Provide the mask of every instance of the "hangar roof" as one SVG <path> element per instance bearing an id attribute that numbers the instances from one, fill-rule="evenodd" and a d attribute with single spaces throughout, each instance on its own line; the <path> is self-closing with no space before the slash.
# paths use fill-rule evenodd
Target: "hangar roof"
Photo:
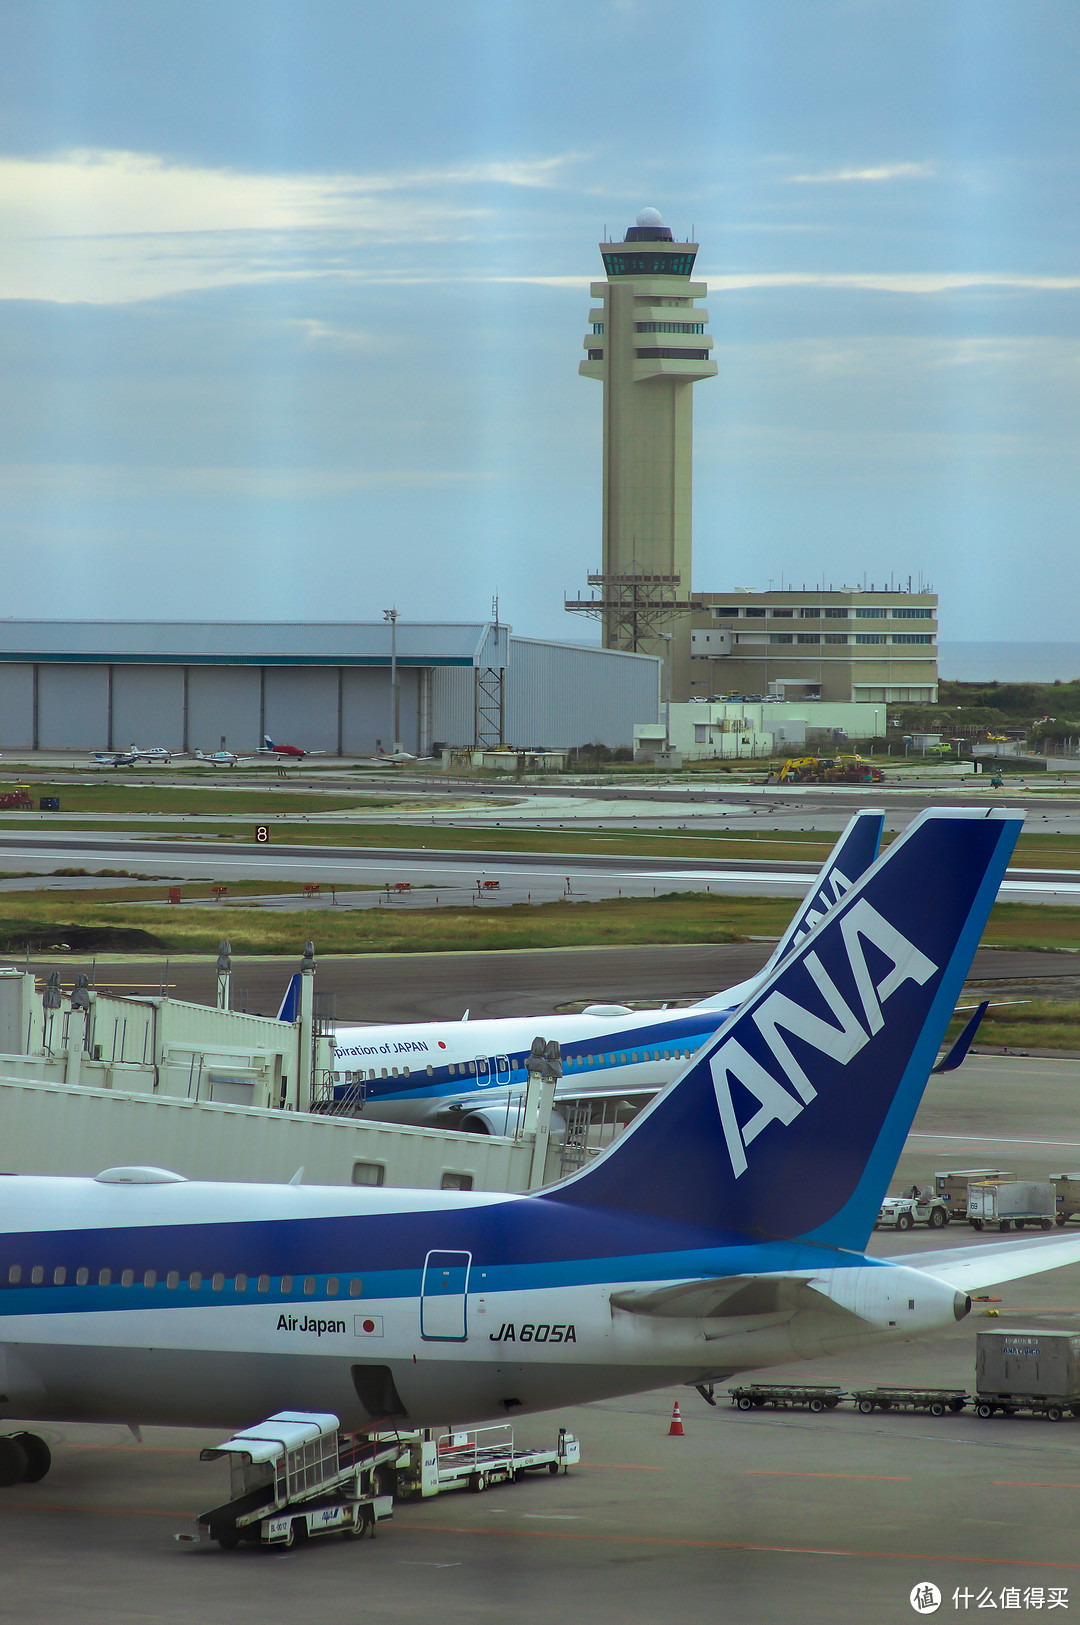
<path id="1" fill-rule="evenodd" d="M 0 620 L 0 662 L 273 666 L 390 666 L 391 630 L 389 622 L 333 623 L 130 621 L 34 621 Z M 504 665 L 510 627 L 491 623 L 422 623 L 397 621 L 397 662 L 405 667 Z M 495 650 L 501 645 L 501 660 Z"/>

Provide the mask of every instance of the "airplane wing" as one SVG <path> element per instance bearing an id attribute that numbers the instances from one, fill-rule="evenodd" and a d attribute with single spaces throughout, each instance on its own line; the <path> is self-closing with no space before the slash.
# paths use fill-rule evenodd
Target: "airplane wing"
<path id="1" fill-rule="evenodd" d="M 908 1266 L 967 1293 L 1080 1262 L 1080 1233 L 1067 1236 L 1045 1237 L 1028 1241 L 1003 1242 L 999 1245 L 969 1246 L 890 1257 L 889 1262 Z"/>
<path id="2" fill-rule="evenodd" d="M 760 1275 L 733 1276 L 693 1281 L 659 1289 L 633 1289 L 612 1292 L 610 1299 L 612 1306 L 630 1313 L 665 1318 L 704 1319 L 767 1314 L 807 1307 L 838 1308 L 804 1277 L 769 1273 Z"/>

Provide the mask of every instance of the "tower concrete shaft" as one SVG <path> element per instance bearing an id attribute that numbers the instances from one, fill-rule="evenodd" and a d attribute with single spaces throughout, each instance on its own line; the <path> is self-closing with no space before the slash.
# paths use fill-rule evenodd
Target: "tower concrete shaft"
<path id="1" fill-rule="evenodd" d="M 603 382 L 603 577 L 615 580 L 637 576 L 678 578 L 676 598 L 686 599 L 692 586 L 692 383 L 716 375 L 707 311 L 694 303 L 706 295 L 706 284 L 690 281 L 698 244 L 676 241 L 655 210 L 644 210 L 622 243 L 599 244 L 608 280 L 590 285 L 594 301 L 580 374 Z M 674 696 L 689 696 L 689 621 L 676 614 L 671 653 Z M 627 647 L 627 616 L 604 614 L 604 647 Z M 633 647 L 663 657 L 670 647 L 649 629 Z"/>

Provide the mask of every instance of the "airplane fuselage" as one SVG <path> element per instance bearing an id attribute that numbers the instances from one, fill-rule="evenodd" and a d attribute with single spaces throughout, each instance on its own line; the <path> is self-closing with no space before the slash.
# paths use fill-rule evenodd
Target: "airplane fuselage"
<path id="1" fill-rule="evenodd" d="M 912 1271 L 832 1248 L 795 1243 L 760 1243 L 612 1214 L 602 1221 L 564 1202 L 502 1195 L 188 1184 L 118 1186 L 87 1180 L 11 1177 L 0 1188 L 0 1417 L 236 1427 L 289 1407 L 333 1411 L 349 1429 L 394 1416 L 413 1427 L 499 1418 L 681 1382 L 703 1382 L 742 1370 L 916 1333 L 953 1320 L 956 1292 Z M 828 1313 L 798 1307 L 708 1321 L 634 1313 L 612 1304 L 612 1294 L 706 1276 L 733 1276 L 772 1270 L 807 1277 Z"/>

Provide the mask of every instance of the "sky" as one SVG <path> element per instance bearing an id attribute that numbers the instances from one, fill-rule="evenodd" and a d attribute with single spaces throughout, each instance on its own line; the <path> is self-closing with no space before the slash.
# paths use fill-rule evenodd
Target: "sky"
<path id="1" fill-rule="evenodd" d="M 562 611 L 600 561 L 601 386 L 577 375 L 602 234 L 620 237 L 642 206 L 658 207 L 677 236 L 696 234 L 719 375 L 694 386 L 694 588 L 926 579 L 940 595 L 943 639 L 1079 639 L 1080 270 L 1078 236 L 1080 10 L 1072 0 L 488 0 L 0 0 L 0 614 L 21 618 L 376 619 L 392 604 L 408 619 L 485 619 L 493 600 L 519 633 L 595 641 L 595 624 Z"/>

